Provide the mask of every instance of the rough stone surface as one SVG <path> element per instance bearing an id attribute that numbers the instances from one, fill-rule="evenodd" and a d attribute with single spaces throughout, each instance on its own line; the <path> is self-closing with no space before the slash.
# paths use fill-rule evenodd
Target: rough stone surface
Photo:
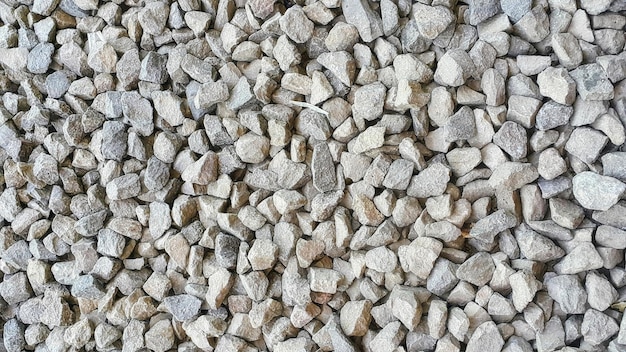
<path id="1" fill-rule="evenodd" d="M 573 187 L 573 193 L 575 198 L 583 207 L 588 209 L 606 211 L 618 202 L 621 196 L 626 189 L 626 184 L 614 178 L 606 176 L 602 176 L 590 171 L 586 171 L 575 175 L 572 181 Z"/>
<path id="2" fill-rule="evenodd" d="M 449 0 L 181 1 L 0 0 L 0 282 L 1 352 L 140 351 L 412 352 L 417 351 L 622 351 L 626 345 L 625 293 L 626 205 L 626 95 L 625 10 L 624 0 Z"/>

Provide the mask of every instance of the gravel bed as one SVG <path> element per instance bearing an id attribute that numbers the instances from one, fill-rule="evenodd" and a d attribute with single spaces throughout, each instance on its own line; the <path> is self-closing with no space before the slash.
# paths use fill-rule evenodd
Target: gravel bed
<path id="1" fill-rule="evenodd" d="M 0 292 L 0 352 L 139 351 L 294 352 L 434 352 L 626 351 L 626 148 L 626 0 L 0 0 Z"/>

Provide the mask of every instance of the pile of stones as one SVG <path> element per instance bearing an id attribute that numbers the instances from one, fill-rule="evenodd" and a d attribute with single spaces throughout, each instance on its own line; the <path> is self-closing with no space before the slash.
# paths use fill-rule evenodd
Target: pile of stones
<path id="1" fill-rule="evenodd" d="M 626 56 L 625 47 L 626 2 L 622 0 L 60 0 L 3 0 L 0 6 L 0 312 L 3 352 L 115 351 L 435 352 L 626 351 L 626 150 Z"/>

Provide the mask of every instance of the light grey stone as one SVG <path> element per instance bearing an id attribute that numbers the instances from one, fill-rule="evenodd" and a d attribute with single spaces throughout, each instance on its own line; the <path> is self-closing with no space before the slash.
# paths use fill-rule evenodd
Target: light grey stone
<path id="1" fill-rule="evenodd" d="M 618 292 L 616 290 L 605 276 L 595 272 L 590 272 L 586 275 L 585 284 L 589 306 L 594 309 L 602 312 L 609 308 L 618 298 Z"/>
<path id="2" fill-rule="evenodd" d="M 602 258 L 597 251 L 592 243 L 588 242 L 582 242 L 569 252 L 566 256 L 562 258 L 560 262 L 553 267 L 558 274 L 576 274 L 585 271 L 603 268 L 603 263 L 604 265 Z"/>
<path id="3" fill-rule="evenodd" d="M 546 284 L 546 286 L 549 296 L 557 302 L 565 313 L 574 314 L 583 314 L 586 310 L 587 294 L 576 275 L 560 275 L 549 279 Z"/>
<path id="4" fill-rule="evenodd" d="M 458 278 L 478 286 L 484 285 L 491 280 L 495 267 L 494 263 L 490 255 L 485 252 L 480 252 L 467 259 L 464 263 L 462 263 L 459 267 L 456 274 Z"/>
<path id="5" fill-rule="evenodd" d="M 504 341 L 495 323 L 491 321 L 482 323 L 478 326 L 470 338 L 467 344 L 466 351 L 478 352 L 479 351 L 494 351 L 492 352 L 500 351 L 504 345 Z"/>
<path id="6" fill-rule="evenodd" d="M 508 154 L 510 155 L 513 160 L 518 160 L 527 156 L 527 142 L 528 140 L 526 131 L 522 125 L 512 121 L 506 121 L 495 134 L 492 141 Z"/>
<path id="7" fill-rule="evenodd" d="M 471 237 L 487 243 L 492 243 L 495 239 L 496 235 L 507 229 L 517 226 L 517 220 L 514 215 L 504 210 L 499 210 L 481 219 L 471 228 L 469 235 Z"/>
<path id="8" fill-rule="evenodd" d="M 434 80 L 441 85 L 456 87 L 463 85 L 467 79 L 471 76 L 474 70 L 474 64 L 471 58 L 467 52 L 461 49 L 455 49 L 448 51 L 442 56 L 437 65 L 434 75 Z"/>
<path id="9" fill-rule="evenodd" d="M 582 98 L 586 100 L 611 100 L 614 96 L 614 89 L 605 72 L 599 64 L 595 63 L 580 66 L 571 72 L 571 76 L 576 82 L 577 91 Z"/>
<path id="10" fill-rule="evenodd" d="M 573 187 L 573 193 L 576 200 L 585 208 L 595 210 L 606 211 L 618 202 L 621 196 L 626 190 L 626 185 L 615 178 L 599 175 L 590 171 L 586 171 L 575 175 L 572 181 Z"/>
<path id="11" fill-rule="evenodd" d="M 381 18 L 378 13 L 374 12 L 367 1 L 363 0 L 349 0 L 347 1 L 341 1 L 341 7 L 343 12 L 346 17 L 346 22 L 356 27 L 362 40 L 366 42 L 370 42 L 383 35 L 383 26 Z"/>
<path id="12" fill-rule="evenodd" d="M 619 327 L 613 318 L 605 314 L 594 309 L 589 309 L 584 315 L 581 327 L 581 332 L 585 341 L 595 345 L 601 344 L 619 331 Z"/>
<path id="13" fill-rule="evenodd" d="M 416 175 L 412 177 L 411 181 L 407 190 L 407 195 L 418 198 L 424 198 L 441 195 L 445 190 L 450 179 L 450 169 L 440 163 L 434 163 Z"/>

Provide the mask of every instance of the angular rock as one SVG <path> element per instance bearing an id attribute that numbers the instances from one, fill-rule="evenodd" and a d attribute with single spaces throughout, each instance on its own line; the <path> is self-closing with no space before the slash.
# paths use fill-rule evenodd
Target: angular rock
<path id="1" fill-rule="evenodd" d="M 456 275 L 460 280 L 463 280 L 477 286 L 482 286 L 491 280 L 495 267 L 494 263 L 490 255 L 485 252 L 479 252 L 468 259 L 462 264 L 461 264 L 457 270 Z"/>
<path id="2" fill-rule="evenodd" d="M 487 243 L 492 243 L 495 239 L 496 235 L 505 230 L 517 226 L 517 220 L 514 215 L 504 210 L 499 210 L 479 220 L 472 228 L 469 233 L 470 237 L 474 238 Z"/>
<path id="3" fill-rule="evenodd" d="M 314 24 L 306 15 L 302 8 L 302 7 L 296 5 L 288 8 L 280 18 L 279 23 L 282 30 L 290 39 L 297 43 L 304 43 L 310 39 L 313 33 Z"/>
<path id="4" fill-rule="evenodd" d="M 611 100 L 614 96 L 614 89 L 605 72 L 599 64 L 595 63 L 580 66 L 571 72 L 571 76 L 576 83 L 577 90 L 580 96 L 585 100 L 591 101 L 596 100 Z"/>
<path id="5" fill-rule="evenodd" d="M 346 17 L 346 22 L 356 27 L 362 40 L 366 42 L 370 42 L 383 35 L 383 27 L 381 17 L 375 12 L 371 8 L 368 2 L 364 0 L 348 0 L 341 2 L 342 11 Z"/>
<path id="6" fill-rule="evenodd" d="M 557 103 L 565 105 L 569 105 L 573 104 L 576 98 L 576 83 L 572 78 L 566 69 L 562 68 L 549 67 L 537 75 L 537 82 L 541 95 L 548 97 L 555 101 Z"/>
<path id="7" fill-rule="evenodd" d="M 324 142 L 320 142 L 314 146 L 311 164 L 311 169 L 313 181 L 313 184 L 318 191 L 323 192 L 331 191 L 335 188 L 337 180 L 335 171 L 335 167 L 328 144 Z"/>
<path id="8" fill-rule="evenodd" d="M 496 133 L 493 138 L 494 143 L 497 145 L 510 155 L 514 160 L 518 160 L 524 158 L 527 152 L 527 139 L 526 130 L 520 125 L 512 121 L 506 121 Z"/>
<path id="9" fill-rule="evenodd" d="M 471 76 L 474 70 L 474 64 L 468 53 L 460 49 L 454 49 L 448 51 L 442 56 L 437 65 L 434 75 L 434 80 L 440 85 L 456 87 L 463 85 L 467 79 Z"/>
<path id="10" fill-rule="evenodd" d="M 416 3 L 412 8 L 413 17 L 420 33 L 425 39 L 432 40 L 436 38 L 448 28 L 448 27 L 455 19 L 454 15 L 451 10 L 443 6 L 430 6 L 420 3 Z"/>
<path id="11" fill-rule="evenodd" d="M 605 314 L 594 309 L 589 309 L 584 315 L 581 327 L 581 332 L 585 341 L 595 345 L 601 344 L 615 334 L 620 330 L 618 325 L 613 318 Z"/>
<path id="12" fill-rule="evenodd" d="M 578 278 L 576 275 L 560 275 L 549 279 L 546 284 L 546 286 L 549 296 L 559 303 L 560 307 L 565 313 L 574 314 L 582 314 L 586 311 L 585 307 L 587 300 L 587 295 Z"/>
<path id="13" fill-rule="evenodd" d="M 491 321 L 487 321 L 478 326 L 467 343 L 466 351 L 476 352 L 481 351 L 494 351 L 492 352 L 500 351 L 504 345 L 504 341 L 495 323 Z"/>
<path id="14" fill-rule="evenodd" d="M 595 210 L 606 211 L 618 202 L 621 196 L 626 190 L 626 184 L 625 184 L 614 178 L 606 176 L 602 176 L 590 171 L 586 171 L 575 175 L 572 181 L 573 187 L 573 193 L 576 200 L 585 208 Z"/>
<path id="15" fill-rule="evenodd" d="M 602 258 L 598 253 L 593 244 L 589 242 L 582 242 L 569 252 L 566 256 L 562 258 L 560 262 L 554 266 L 554 270 L 559 274 L 563 275 L 576 274 L 585 271 L 599 269 L 603 267 L 603 262 Z"/>
<path id="16" fill-rule="evenodd" d="M 407 190 L 407 195 L 418 198 L 424 198 L 441 195 L 445 190 L 450 179 L 450 169 L 440 163 L 434 163 L 416 175 L 412 177 L 411 181 Z"/>

